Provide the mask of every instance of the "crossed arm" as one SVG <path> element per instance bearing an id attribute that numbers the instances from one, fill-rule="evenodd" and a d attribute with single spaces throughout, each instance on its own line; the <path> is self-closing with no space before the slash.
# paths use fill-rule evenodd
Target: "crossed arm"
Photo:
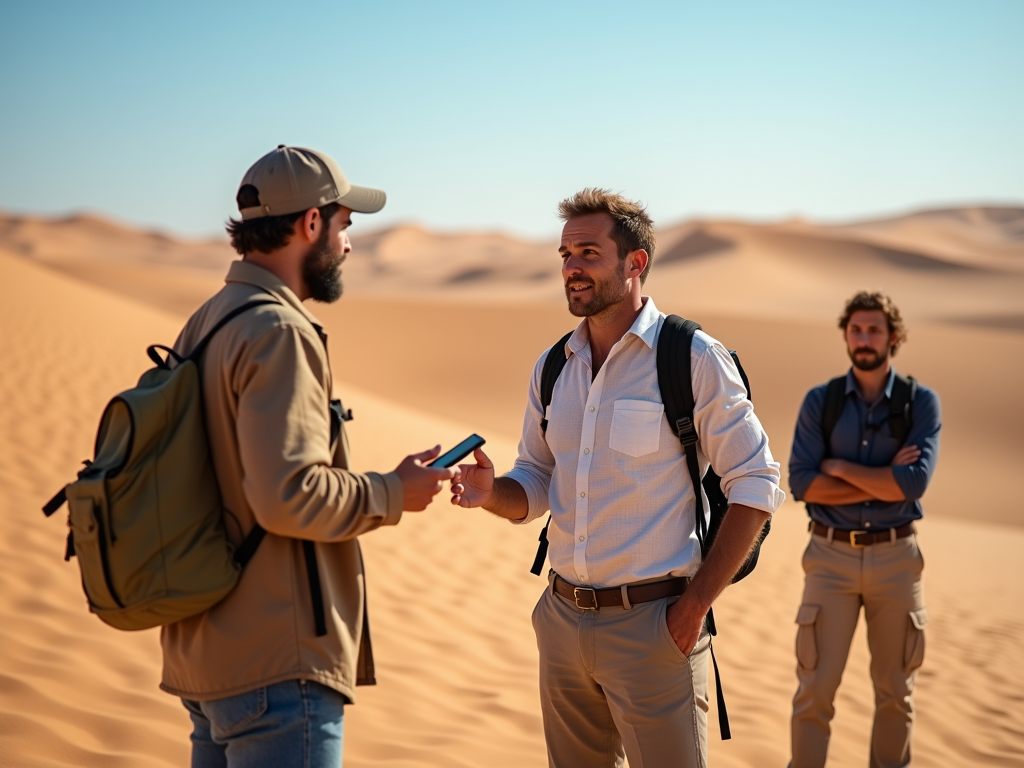
<path id="1" fill-rule="evenodd" d="M 873 500 L 890 501 L 902 501 L 907 497 L 896 481 L 892 467 L 913 464 L 921 457 L 921 451 L 916 445 L 905 445 L 895 456 L 890 466 L 871 467 L 840 459 L 825 459 L 820 466 L 820 473 L 811 482 L 804 495 L 804 501 L 820 504 L 835 505 L 860 503 Z"/>

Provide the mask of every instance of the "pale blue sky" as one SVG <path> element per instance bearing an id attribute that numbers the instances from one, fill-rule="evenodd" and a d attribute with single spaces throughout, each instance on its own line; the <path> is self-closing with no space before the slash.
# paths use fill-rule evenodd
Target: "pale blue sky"
<path id="1" fill-rule="evenodd" d="M 0 210 L 47 213 L 94 210 L 124 221 L 187 235 L 215 234 L 234 209 L 236 185 L 249 164 L 279 143 L 311 146 L 332 153 L 354 183 L 385 188 L 390 202 L 381 214 L 357 220 L 359 228 L 412 220 L 437 229 L 494 228 L 530 235 L 550 235 L 560 228 L 554 212 L 558 200 L 586 185 L 607 186 L 648 202 L 656 221 L 667 223 L 692 215 L 834 220 L 976 201 L 1024 204 L 1024 2 L 1017 0 L 810 2 L 385 2 L 149 2 L 0 0 Z"/>

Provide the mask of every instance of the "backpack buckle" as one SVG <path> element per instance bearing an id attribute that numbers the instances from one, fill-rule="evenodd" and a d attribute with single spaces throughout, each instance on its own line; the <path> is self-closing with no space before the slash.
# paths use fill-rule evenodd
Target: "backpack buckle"
<path id="1" fill-rule="evenodd" d="M 682 417 L 676 421 L 675 426 L 677 434 L 683 446 L 686 447 L 694 445 L 698 442 L 698 436 L 691 417 Z"/>

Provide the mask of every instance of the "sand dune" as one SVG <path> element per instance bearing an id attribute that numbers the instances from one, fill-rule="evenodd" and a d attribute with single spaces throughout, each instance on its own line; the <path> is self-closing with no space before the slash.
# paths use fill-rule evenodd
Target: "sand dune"
<path id="1" fill-rule="evenodd" d="M 797 221 L 773 225 L 721 220 L 691 221 L 661 227 L 651 285 L 659 294 L 677 294 L 698 311 L 761 317 L 834 317 L 837 305 L 856 287 L 880 288 L 899 296 L 906 312 L 920 319 L 956 322 L 1013 330 L 1024 327 L 1024 208 L 966 208 L 922 213 L 834 227 Z M 499 233 L 438 233 L 407 225 L 373 231 L 371 218 L 357 217 L 352 233 L 356 247 L 345 266 L 349 295 L 417 297 L 447 301 L 506 303 L 562 301 L 555 241 L 530 241 Z M 166 293 L 173 293 L 176 311 L 185 309 L 187 286 L 202 286 L 196 295 L 205 296 L 234 254 L 224 240 L 182 241 L 160 233 L 136 231 L 89 215 L 56 220 L 0 214 L 0 251 L 20 255 L 107 287 L 114 287 L 154 303 L 166 303 Z"/>
<path id="2" fill-rule="evenodd" d="M 0 221 L 0 269 L 10 296 L 0 307 L 0 588 L 0 766 L 154 766 L 187 764 L 189 720 L 176 700 L 157 690 L 160 663 L 156 633 L 116 633 L 86 612 L 75 565 L 62 562 L 64 522 L 44 519 L 38 509 L 88 455 L 101 406 L 146 368 L 145 345 L 173 340 L 185 315 L 218 286 L 224 265 L 132 257 L 127 245 L 121 262 L 103 256 L 103 236 L 67 240 L 62 260 L 17 250 Z M 919 269 L 878 257 L 872 269 L 904 290 L 912 337 L 896 363 L 941 391 L 945 423 L 938 477 L 927 497 L 921 542 L 927 559 L 926 597 L 931 617 L 927 660 L 919 679 L 915 766 L 1024 765 L 1024 585 L 1015 566 L 1024 542 L 1024 515 L 1010 484 L 1020 462 L 1024 407 L 1012 393 L 1024 354 L 1024 335 L 934 322 L 955 311 L 983 315 L 1021 309 L 1023 293 L 988 293 L 990 265 L 961 262 L 980 283 L 965 283 L 965 270 Z M 450 508 L 443 500 L 426 512 L 364 538 L 380 686 L 364 689 L 347 715 L 346 766 L 540 766 L 545 763 L 536 690 L 536 654 L 529 615 L 542 584 L 528 572 L 539 528 L 515 529 L 489 516 Z M 460 237 L 408 231 L 389 246 L 393 273 L 380 273 L 371 292 L 360 285 L 370 272 L 354 258 L 345 266 L 349 295 L 333 307 L 312 307 L 328 326 L 339 389 L 357 417 L 351 424 L 357 469 L 388 469 L 406 453 L 440 441 L 448 446 L 472 430 L 484 433 L 499 469 L 513 459 L 529 368 L 543 347 L 576 322 L 563 309 L 558 280 L 527 280 L 536 263 L 557 269 L 548 251 L 532 256 L 505 242 L 501 270 L 522 262 L 517 292 L 487 274 L 452 285 L 402 283 L 404 266 L 427 236 L 436 238 L 433 261 L 446 253 L 464 271 L 476 267 L 485 238 L 464 249 Z M 850 264 L 876 245 L 842 238 L 842 254 L 826 253 L 824 236 L 719 222 L 687 225 L 662 235 L 663 254 L 678 253 L 655 272 L 649 287 L 663 309 L 698 317 L 707 329 L 741 351 L 775 453 L 785 463 L 795 411 L 806 388 L 844 368 L 845 362 L 833 323 L 839 301 L 862 283 Z M 795 688 L 792 649 L 801 582 L 799 554 L 806 540 L 804 510 L 789 501 L 780 509 L 756 576 L 726 592 L 717 609 L 722 634 L 716 642 L 734 728 L 734 741 L 721 743 L 712 725 L 711 758 L 714 766 L 783 766 L 787 758 L 789 702 Z M 857 638 L 839 698 L 830 766 L 864 765 L 872 702 L 863 634 Z M 926 245 L 901 250 L 952 262 L 960 257 Z M 965 295 L 952 309 L 935 305 L 958 293 Z M 466 588 L 485 576 L 487 590 Z"/>

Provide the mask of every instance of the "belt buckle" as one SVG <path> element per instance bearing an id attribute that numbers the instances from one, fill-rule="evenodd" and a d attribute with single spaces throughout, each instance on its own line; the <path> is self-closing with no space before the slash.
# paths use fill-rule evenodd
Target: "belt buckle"
<path id="1" fill-rule="evenodd" d="M 864 548 L 869 544 L 859 543 L 855 540 L 858 535 L 863 535 L 867 536 L 869 532 L 865 530 L 858 530 L 856 531 L 851 531 L 849 535 L 849 543 L 852 548 Z"/>
<path id="2" fill-rule="evenodd" d="M 592 588 L 580 587 L 574 587 L 573 591 L 576 607 L 582 610 L 591 610 L 595 611 L 599 609 L 596 590 Z M 581 593 L 589 596 L 591 601 L 591 605 L 584 605 L 580 603 L 580 599 Z"/>

